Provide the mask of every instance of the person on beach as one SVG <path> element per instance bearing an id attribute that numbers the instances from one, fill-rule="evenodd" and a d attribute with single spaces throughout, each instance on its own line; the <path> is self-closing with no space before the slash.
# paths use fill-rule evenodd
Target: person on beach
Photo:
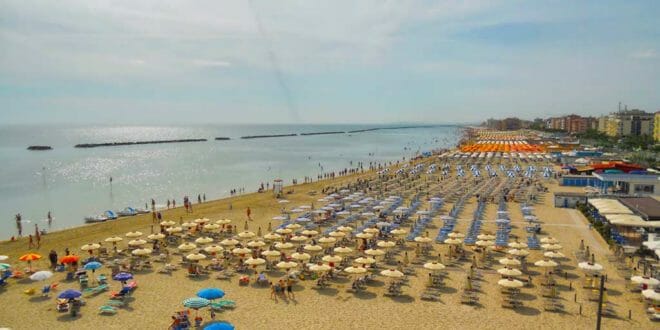
<path id="1" fill-rule="evenodd" d="M 152 197 L 151 201 L 152 211 L 156 210 L 155 209 L 155 201 Z"/>
<path id="2" fill-rule="evenodd" d="M 38 226 L 38 224 L 35 224 L 35 235 L 37 243 L 37 248 L 41 247 L 40 246 L 41 236 Z"/>
<path id="3" fill-rule="evenodd" d="M 65 254 L 66 256 L 70 255 L 70 251 L 68 247 L 66 247 L 65 250 Z"/>
<path id="4" fill-rule="evenodd" d="M 167 204 L 167 209 L 170 209 L 170 206 L 171 204 L 169 199 L 167 199 L 166 206 Z"/>
<path id="5" fill-rule="evenodd" d="M 34 247 L 34 243 L 32 234 L 30 234 L 29 237 L 29 248 L 33 248 Z"/>
<path id="6" fill-rule="evenodd" d="M 291 299 L 295 299 L 295 294 L 294 294 L 292 289 L 293 285 L 293 281 L 289 276 L 287 279 L 286 285 L 287 297 Z"/>
<path id="7" fill-rule="evenodd" d="M 15 215 L 15 219 L 18 233 L 19 238 L 20 237 L 22 237 L 22 217 L 20 213 L 19 213 Z"/>
<path id="8" fill-rule="evenodd" d="M 203 202 L 206 202 L 206 197 L 205 192 L 202 196 Z"/>
<path id="9" fill-rule="evenodd" d="M 270 283 L 269 281 L 270 291 L 270 298 L 275 300 L 276 302 L 277 300 L 277 293 L 276 288 L 272 281 Z"/>
<path id="10" fill-rule="evenodd" d="M 51 211 L 48 211 L 47 216 L 48 223 L 49 227 L 51 226 L 53 218 L 52 217 Z"/>
<path id="11" fill-rule="evenodd" d="M 202 201 L 201 196 L 202 195 L 198 194 L 198 204 L 201 204 Z"/>
<path id="12" fill-rule="evenodd" d="M 246 212 L 248 220 L 252 220 L 251 215 L 251 210 L 249 206 L 248 206 L 246 210 Z"/>
<path id="13" fill-rule="evenodd" d="M 54 269 L 58 266 L 57 265 L 58 256 L 55 250 L 51 250 L 49 254 L 49 260 L 51 264 L 51 269 Z"/>

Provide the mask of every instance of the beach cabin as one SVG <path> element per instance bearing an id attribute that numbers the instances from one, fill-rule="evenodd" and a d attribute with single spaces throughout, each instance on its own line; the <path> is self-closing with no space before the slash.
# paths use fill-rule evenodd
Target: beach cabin
<path id="1" fill-rule="evenodd" d="M 587 194 L 583 192 L 554 192 L 554 206 L 558 208 L 575 208 L 578 203 L 583 204 L 587 204 Z"/>

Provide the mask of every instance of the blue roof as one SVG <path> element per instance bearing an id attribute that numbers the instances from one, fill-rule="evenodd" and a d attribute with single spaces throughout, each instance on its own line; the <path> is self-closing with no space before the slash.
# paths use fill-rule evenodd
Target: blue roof
<path id="1" fill-rule="evenodd" d="M 594 173 L 593 175 L 603 181 L 643 181 L 651 183 L 659 183 L 656 181 L 660 181 L 660 175 L 654 174 L 633 174 L 627 173 L 629 174 L 623 173 Z"/>

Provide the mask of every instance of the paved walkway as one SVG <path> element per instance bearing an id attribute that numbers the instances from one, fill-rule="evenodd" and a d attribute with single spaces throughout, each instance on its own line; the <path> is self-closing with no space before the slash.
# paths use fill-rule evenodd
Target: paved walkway
<path id="1" fill-rule="evenodd" d="M 609 254 L 609 250 L 602 242 L 602 238 L 597 237 L 597 235 L 601 235 L 597 231 L 590 229 L 588 225 L 580 214 L 578 210 L 572 209 L 565 209 L 568 213 L 576 228 L 580 231 L 581 235 L 585 240 L 585 244 L 591 247 L 593 251 L 602 256 Z"/>

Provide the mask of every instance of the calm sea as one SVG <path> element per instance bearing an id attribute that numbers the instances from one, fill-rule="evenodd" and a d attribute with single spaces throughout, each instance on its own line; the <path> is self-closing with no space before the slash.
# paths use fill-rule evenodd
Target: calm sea
<path id="1" fill-rule="evenodd" d="M 184 195 L 195 196 L 204 192 L 209 200 L 227 196 L 230 189 L 244 187 L 249 192 L 255 191 L 260 183 L 280 178 L 290 185 L 291 179 L 349 167 L 351 162 L 385 162 L 413 156 L 418 152 L 454 146 L 459 138 L 458 127 L 450 126 L 380 130 L 360 133 L 288 137 L 242 140 L 239 136 L 330 131 L 345 131 L 388 126 L 376 125 L 206 125 L 202 126 L 159 126 L 78 127 L 12 126 L 0 127 L 0 208 L 0 240 L 16 234 L 14 215 L 19 212 L 23 215 L 24 233 L 33 233 L 35 222 L 42 228 L 48 228 L 45 220 L 48 210 L 54 214 L 53 229 L 82 225 L 84 216 L 98 214 L 105 210 L 120 210 L 127 206 L 143 207 L 151 197 L 160 205 L 173 198 L 180 204 Z M 97 143 L 115 141 L 138 141 L 188 138 L 208 138 L 207 142 L 143 145 L 82 149 L 72 148 L 77 143 Z M 51 145 L 54 151 L 26 151 L 28 145 Z M 230 141 L 214 141 L 214 137 L 232 137 Z"/>

